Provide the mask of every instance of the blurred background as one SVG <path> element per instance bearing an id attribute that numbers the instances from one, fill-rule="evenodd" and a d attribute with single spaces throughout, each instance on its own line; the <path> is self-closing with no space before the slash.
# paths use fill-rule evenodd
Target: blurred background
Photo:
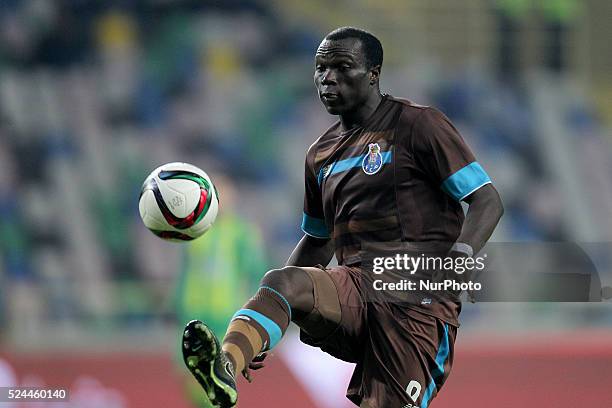
<path id="1" fill-rule="evenodd" d="M 352 25 L 369 29 L 381 39 L 385 52 L 381 90 L 440 108 L 453 120 L 493 179 L 507 210 L 492 240 L 499 242 L 578 242 L 589 252 L 604 285 L 612 285 L 612 150 L 612 3 L 606 0 L 389 0 L 383 1 L 129 0 L 0 0 L 0 385 L 67 386 L 72 394 L 67 407 L 193 407 L 198 403 L 198 390 L 181 365 L 178 352 L 182 325 L 191 318 L 209 320 L 220 334 L 235 309 L 242 305 L 267 269 L 282 265 L 301 236 L 304 155 L 308 146 L 335 120 L 319 104 L 312 81 L 314 53 L 323 36 L 338 26 Z M 484 303 L 465 306 L 452 374 L 434 407 L 507 407 L 612 407 L 612 308 L 609 302 L 591 303 Z M 183 245 L 163 242 L 143 227 L 136 208 L 141 183 L 153 168 L 170 161 L 191 162 L 209 172 L 220 193 L 220 215 L 213 229 L 199 240 Z M 294 328 L 252 384 L 240 383 L 241 407 L 343 408 L 351 406 L 343 396 L 352 367 L 300 343 Z"/>

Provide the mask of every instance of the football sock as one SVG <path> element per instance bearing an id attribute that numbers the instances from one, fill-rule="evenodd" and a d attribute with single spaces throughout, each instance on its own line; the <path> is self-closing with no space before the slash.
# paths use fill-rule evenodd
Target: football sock
<path id="1" fill-rule="evenodd" d="M 250 300 L 232 317 L 221 347 L 231 361 L 236 374 L 242 372 L 257 354 L 272 349 L 280 340 L 284 334 L 291 320 L 291 308 L 289 303 L 282 294 L 269 286 L 262 286 Z"/>

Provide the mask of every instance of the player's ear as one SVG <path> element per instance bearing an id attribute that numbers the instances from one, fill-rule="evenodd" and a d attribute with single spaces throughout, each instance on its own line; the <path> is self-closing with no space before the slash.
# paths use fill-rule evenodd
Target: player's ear
<path id="1" fill-rule="evenodd" d="M 379 79 L 380 75 L 381 67 L 380 65 L 376 65 L 370 69 L 370 84 L 373 85 L 377 83 Z"/>

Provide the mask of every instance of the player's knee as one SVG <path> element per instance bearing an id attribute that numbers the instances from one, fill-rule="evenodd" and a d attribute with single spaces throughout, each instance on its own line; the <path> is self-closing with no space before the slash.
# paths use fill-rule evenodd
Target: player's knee
<path id="1" fill-rule="evenodd" d="M 261 281 L 261 286 L 266 286 L 275 290 L 285 297 L 293 309 L 303 310 L 312 309 L 314 303 L 313 290 L 313 285 L 310 277 L 302 268 L 293 266 L 289 266 L 278 269 L 271 270 L 265 274 Z"/>

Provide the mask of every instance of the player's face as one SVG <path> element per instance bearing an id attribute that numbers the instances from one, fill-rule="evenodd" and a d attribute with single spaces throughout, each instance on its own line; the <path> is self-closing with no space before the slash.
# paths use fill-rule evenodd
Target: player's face
<path id="1" fill-rule="evenodd" d="M 358 39 L 348 39 L 332 41 L 328 40 L 323 40 L 318 49 L 315 58 L 315 64 L 314 81 L 318 91 L 319 97 L 329 113 L 335 115 L 341 115 L 355 111 L 365 103 L 372 89 L 370 82 L 370 71 L 367 67 L 361 43 Z"/>

